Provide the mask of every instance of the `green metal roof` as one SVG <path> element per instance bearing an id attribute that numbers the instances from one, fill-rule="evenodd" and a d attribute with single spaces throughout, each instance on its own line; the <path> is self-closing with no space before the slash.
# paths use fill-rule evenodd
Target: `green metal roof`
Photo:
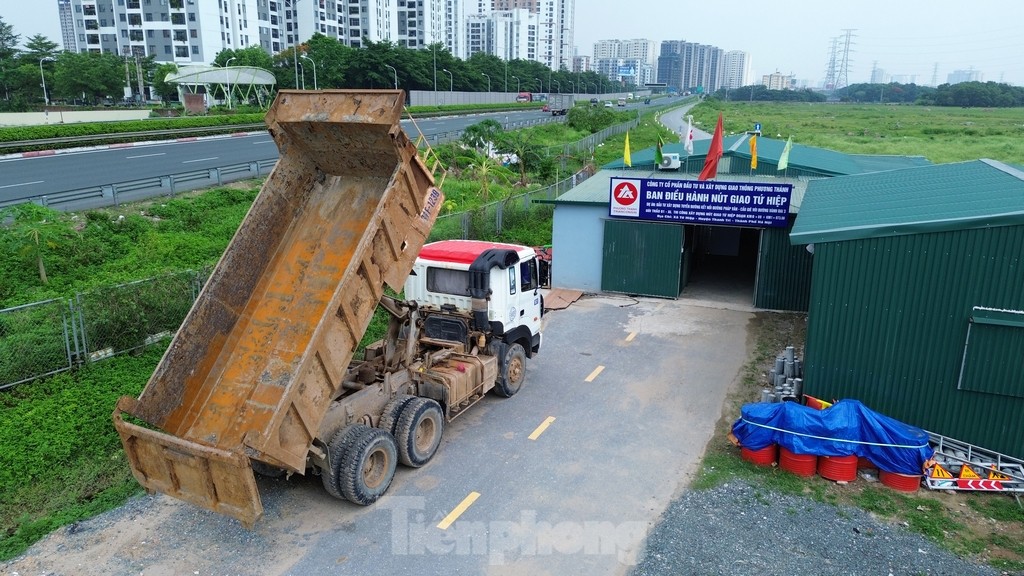
<path id="1" fill-rule="evenodd" d="M 790 169 L 816 173 L 822 176 L 837 176 L 930 165 L 926 158 L 918 156 L 861 155 L 846 154 L 825 149 L 801 145 L 794 142 L 790 151 L 789 164 Z M 758 171 L 768 175 L 776 175 L 778 162 L 787 141 L 761 136 L 757 141 L 759 167 Z M 663 147 L 663 152 L 678 153 L 681 160 L 689 159 L 702 163 L 710 147 L 711 139 L 694 140 L 694 154 L 688 155 L 685 151 L 682 143 L 666 143 Z M 749 160 L 751 156 L 748 142 L 749 134 L 730 135 L 723 138 L 724 156 L 732 156 Z M 630 153 L 633 168 L 654 167 L 655 146 Z M 625 169 L 625 164 L 621 158 L 602 166 L 608 169 Z"/>
<path id="2" fill-rule="evenodd" d="M 1024 224 L 1024 172 L 997 161 L 984 159 L 968 162 L 927 166 L 816 180 L 810 182 L 790 238 L 792 243 L 801 244 L 904 235 L 961 229 Z"/>

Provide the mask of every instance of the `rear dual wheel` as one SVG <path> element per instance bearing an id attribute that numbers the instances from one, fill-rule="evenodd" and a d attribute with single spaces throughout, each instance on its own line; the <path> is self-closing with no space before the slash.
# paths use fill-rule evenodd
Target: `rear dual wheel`
<path id="1" fill-rule="evenodd" d="M 370 505 L 379 499 L 386 491 L 392 482 L 398 461 L 398 453 L 394 437 L 387 431 L 360 424 L 348 426 L 337 433 L 329 443 L 328 465 L 321 475 L 325 489 L 333 496 L 345 498 L 354 503 L 362 505 Z"/>

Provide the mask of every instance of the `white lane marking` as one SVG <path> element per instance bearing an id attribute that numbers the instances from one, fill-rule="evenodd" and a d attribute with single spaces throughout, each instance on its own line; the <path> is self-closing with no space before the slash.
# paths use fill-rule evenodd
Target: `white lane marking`
<path id="1" fill-rule="evenodd" d="M 260 144 L 274 143 L 273 142 L 273 140 L 263 140 L 259 141 L 253 142 L 251 143 L 255 145 Z"/>
<path id="2" fill-rule="evenodd" d="M 126 159 L 132 159 L 149 157 L 166 155 L 165 154 L 167 153 L 155 153 L 151 154 L 147 154 L 131 156 L 127 156 Z"/>
<path id="3" fill-rule="evenodd" d="M 0 189 L 16 187 L 43 183 L 45 181 L 32 181 L 34 182 L 29 182 L 14 184 L 0 186 Z"/>
<path id="4" fill-rule="evenodd" d="M 183 163 L 190 163 L 207 161 L 214 160 L 218 159 L 220 157 L 212 157 L 208 158 L 197 159 L 185 161 L 181 162 Z"/>

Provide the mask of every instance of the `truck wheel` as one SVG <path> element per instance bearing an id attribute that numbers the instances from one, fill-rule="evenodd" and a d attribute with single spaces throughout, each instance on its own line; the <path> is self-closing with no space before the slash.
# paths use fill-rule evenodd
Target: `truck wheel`
<path id="1" fill-rule="evenodd" d="M 345 453 L 359 435 L 359 425 L 351 425 L 337 431 L 328 443 L 328 466 L 321 471 L 321 480 L 326 491 L 332 496 L 339 499 L 346 499 L 341 490 L 341 463 Z"/>
<path id="2" fill-rule="evenodd" d="M 415 467 L 421 467 L 431 459 L 439 447 L 443 432 L 444 422 L 443 410 L 435 400 L 427 398 L 416 398 L 405 405 L 398 420 L 395 437 L 398 447 L 399 461 L 406 466 Z"/>
<path id="3" fill-rule="evenodd" d="M 362 425 L 354 425 L 358 430 L 351 445 L 344 451 L 340 460 L 338 474 L 341 494 L 351 502 L 361 505 L 370 505 L 379 499 L 386 491 L 392 482 L 397 464 L 397 448 L 393 435 L 383 430 Z"/>
<path id="4" fill-rule="evenodd" d="M 386 405 L 382 413 L 377 427 L 388 432 L 394 436 L 397 423 L 402 410 L 406 404 L 418 397 L 411 395 L 399 395 Z"/>
<path id="5" fill-rule="evenodd" d="M 498 395 L 505 397 L 511 397 L 519 391 L 525 378 L 525 368 L 526 356 L 523 348 L 519 343 L 515 343 L 508 346 L 494 389 Z"/>

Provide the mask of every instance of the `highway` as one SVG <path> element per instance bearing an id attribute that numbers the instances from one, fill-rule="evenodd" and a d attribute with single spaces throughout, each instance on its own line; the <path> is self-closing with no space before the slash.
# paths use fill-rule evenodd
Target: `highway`
<path id="1" fill-rule="evenodd" d="M 0 160 L 0 202 L 26 199 L 71 190 L 82 189 L 191 171 L 277 158 L 278 149 L 266 131 L 257 134 L 187 141 L 173 141 L 126 147 L 108 147 L 26 158 L 12 158 Z M 549 118 L 548 112 L 533 111 L 509 112 L 421 119 L 415 123 L 430 142 L 447 133 L 460 131 L 487 118 L 492 118 L 506 125 Z M 418 135 L 411 121 L 403 121 L 402 125 L 414 140 Z"/>

